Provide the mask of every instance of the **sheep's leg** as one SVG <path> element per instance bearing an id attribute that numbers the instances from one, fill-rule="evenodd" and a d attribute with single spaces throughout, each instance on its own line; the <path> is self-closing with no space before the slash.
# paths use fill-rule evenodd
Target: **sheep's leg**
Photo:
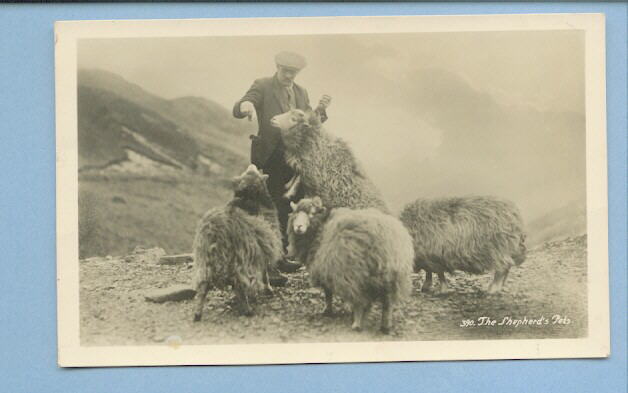
<path id="1" fill-rule="evenodd" d="M 361 331 L 362 329 L 362 323 L 364 316 L 366 313 L 366 307 L 363 305 L 354 305 L 353 308 L 353 320 L 352 329 L 356 331 Z"/>
<path id="2" fill-rule="evenodd" d="M 439 282 L 440 286 L 439 289 L 439 293 L 441 294 L 445 294 L 451 291 L 449 286 L 444 272 L 438 272 Z"/>
<path id="3" fill-rule="evenodd" d="M 274 293 L 274 291 L 270 282 L 268 271 L 267 267 L 265 270 L 264 268 L 263 276 L 265 292 L 268 295 L 273 295 Z"/>
<path id="4" fill-rule="evenodd" d="M 389 334 L 391 330 L 392 326 L 392 307 L 390 294 L 385 294 L 382 299 L 382 311 L 381 332 L 384 334 Z"/>
<path id="5" fill-rule="evenodd" d="M 254 313 L 249 301 L 249 297 L 247 291 L 243 289 L 240 289 L 239 300 L 238 300 L 240 308 L 240 311 L 243 315 L 248 316 L 252 316 Z"/>
<path id="6" fill-rule="evenodd" d="M 248 286 L 242 280 L 241 276 L 239 281 L 238 279 L 234 287 L 236 295 L 236 301 L 238 305 L 240 312 L 244 315 L 249 316 L 253 315 L 253 311 L 250 304 L 249 299 L 248 292 L 247 290 Z"/>
<path id="7" fill-rule="evenodd" d="M 426 275 L 425 281 L 421 289 L 422 292 L 429 292 L 432 290 L 433 278 L 433 272 L 426 270 L 425 269 Z"/>
<path id="8" fill-rule="evenodd" d="M 329 288 L 325 287 L 324 288 L 325 300 L 326 306 L 323 314 L 327 316 L 332 316 L 333 314 L 333 304 L 332 306 L 333 296 L 332 292 Z"/>
<path id="9" fill-rule="evenodd" d="M 251 305 L 250 307 L 249 298 L 247 291 L 245 291 L 244 294 L 244 306 L 245 304 L 244 311 L 244 315 L 248 316 L 252 316 L 253 315 L 253 311 Z"/>
<path id="10" fill-rule="evenodd" d="M 198 296 L 197 304 L 194 316 L 194 322 L 197 322 L 201 320 L 203 310 L 206 298 L 209 288 L 208 281 L 203 281 L 198 287 L 197 298 Z"/>
<path id="11" fill-rule="evenodd" d="M 488 293 L 496 293 L 502 290 L 508 274 L 509 273 L 509 269 L 504 269 L 506 270 L 496 270 L 495 273 L 494 278 L 490 285 L 489 284 Z"/>
<path id="12" fill-rule="evenodd" d="M 285 186 L 287 190 L 284 194 L 284 198 L 288 199 L 292 199 L 296 194 L 301 181 L 300 176 L 301 175 L 295 175 Z"/>
<path id="13" fill-rule="evenodd" d="M 503 290 L 508 274 L 510 269 L 507 269 L 503 274 L 500 285 L 500 290 Z"/>

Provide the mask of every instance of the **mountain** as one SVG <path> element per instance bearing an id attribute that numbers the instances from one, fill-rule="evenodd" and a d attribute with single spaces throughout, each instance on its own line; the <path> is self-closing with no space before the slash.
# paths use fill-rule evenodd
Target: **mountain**
<path id="1" fill-rule="evenodd" d="M 126 151 L 131 150 L 143 155 L 150 159 L 181 169 L 185 166 L 193 168 L 200 148 L 193 139 L 179 131 L 176 124 L 141 106 L 121 98 L 115 94 L 102 89 L 78 86 L 78 123 L 79 167 L 105 165 L 126 159 Z"/>
<path id="2" fill-rule="evenodd" d="M 247 132 L 246 123 L 240 122 L 233 118 L 230 111 L 213 101 L 199 97 L 183 97 L 170 100 L 162 98 L 147 91 L 138 85 L 127 81 L 119 75 L 106 71 L 94 69 L 81 69 L 78 73 L 78 85 L 106 90 L 117 95 L 121 98 L 139 105 L 160 114 L 163 118 L 188 126 L 184 131 L 195 133 L 206 131 L 224 136 L 244 136 Z"/>
<path id="3" fill-rule="evenodd" d="M 586 220 L 586 204 L 580 201 L 573 201 L 559 208 L 553 210 L 533 220 L 527 224 L 528 242 L 531 246 L 550 241 L 554 241 L 568 237 L 580 236 L 587 233 Z"/>
<path id="4" fill-rule="evenodd" d="M 100 168 L 127 160 L 137 162 L 139 158 L 144 166 L 195 170 L 200 166 L 209 166 L 213 172 L 223 167 L 229 173 L 235 173 L 246 163 L 249 142 L 246 134 L 252 132 L 248 125 L 233 118 L 229 110 L 210 100 L 197 97 L 185 97 L 169 100 L 155 95 L 113 73 L 100 70 L 80 70 L 78 74 L 78 119 L 79 165 L 80 169 Z"/>
<path id="5" fill-rule="evenodd" d="M 79 253 L 81 257 L 105 254 L 126 254 L 138 244 L 159 244 L 171 252 L 189 251 L 198 220 L 207 209 L 223 205 L 231 198 L 230 178 L 243 170 L 248 162 L 250 123 L 233 120 L 229 110 L 207 99 L 195 97 L 185 97 L 169 100 L 157 96 L 115 74 L 98 70 L 81 70 L 78 74 L 77 101 L 78 111 L 79 211 Z"/>

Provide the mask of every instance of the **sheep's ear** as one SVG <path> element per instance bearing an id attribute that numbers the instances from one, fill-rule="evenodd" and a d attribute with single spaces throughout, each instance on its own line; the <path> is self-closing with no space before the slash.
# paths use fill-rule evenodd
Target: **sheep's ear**
<path id="1" fill-rule="evenodd" d="M 313 203 L 317 206 L 319 207 L 323 207 L 322 201 L 320 197 L 319 196 L 315 196 L 313 199 Z"/>
<path id="2" fill-rule="evenodd" d="M 320 119 L 320 115 L 315 111 L 310 111 L 308 115 L 308 120 L 307 122 L 308 126 L 316 128 L 316 127 L 320 126 L 321 122 Z"/>
<path id="3" fill-rule="evenodd" d="M 326 208 L 323 206 L 319 208 L 319 214 L 324 214 L 326 212 Z"/>
<path id="4" fill-rule="evenodd" d="M 261 177 L 263 181 L 266 181 L 268 179 L 269 175 L 267 174 L 262 174 Z"/>
<path id="5" fill-rule="evenodd" d="M 296 211 L 297 207 L 297 204 L 295 202 L 291 201 L 290 204 L 290 208 L 291 206 L 292 211 Z"/>
<path id="6" fill-rule="evenodd" d="M 308 125 L 307 116 L 304 111 L 300 110 L 301 109 L 297 109 L 293 112 L 297 119 L 297 124 L 306 126 Z"/>

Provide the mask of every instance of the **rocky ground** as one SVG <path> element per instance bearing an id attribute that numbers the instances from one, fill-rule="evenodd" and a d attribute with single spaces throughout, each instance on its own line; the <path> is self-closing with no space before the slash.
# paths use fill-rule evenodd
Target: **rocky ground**
<path id="1" fill-rule="evenodd" d="M 194 300 L 173 301 L 157 303 L 147 301 L 145 297 L 157 289 L 190 282 L 193 268 L 191 263 L 185 261 L 169 265 L 155 263 L 155 255 L 140 251 L 135 255 L 123 257 L 88 258 L 80 261 L 80 313 L 82 345 L 139 345 L 178 342 L 185 344 L 297 342 L 332 342 L 388 340 L 436 340 L 514 338 L 569 338 L 587 336 L 586 291 L 587 274 L 586 263 L 586 235 L 543 244 L 529 251 L 527 259 L 523 265 L 510 271 L 505 292 L 498 295 L 487 295 L 485 290 L 491 278 L 487 275 L 479 276 L 457 273 L 449 276 L 454 292 L 444 296 L 422 293 L 419 289 L 424 277 L 420 274 L 413 277 L 415 290 L 410 299 L 396 309 L 393 333 L 387 337 L 378 332 L 380 308 L 373 307 L 363 332 L 350 331 L 351 314 L 340 300 L 336 299 L 337 314 L 331 317 L 323 316 L 324 301 L 321 291 L 310 287 L 305 270 L 290 275 L 288 286 L 277 289 L 274 296 L 260 298 L 254 317 L 240 316 L 230 308 L 233 295 L 230 291 L 210 291 L 201 323 L 192 322 Z M 540 321 L 541 325 L 522 324 L 523 319 Z"/>

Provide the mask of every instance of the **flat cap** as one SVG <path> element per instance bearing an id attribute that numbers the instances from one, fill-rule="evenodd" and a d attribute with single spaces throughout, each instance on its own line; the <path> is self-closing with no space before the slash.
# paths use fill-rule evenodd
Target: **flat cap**
<path id="1" fill-rule="evenodd" d="M 307 63 L 304 57 L 294 52 L 282 51 L 275 56 L 275 61 L 277 65 L 285 67 L 292 68 L 300 70 L 305 67 Z"/>

